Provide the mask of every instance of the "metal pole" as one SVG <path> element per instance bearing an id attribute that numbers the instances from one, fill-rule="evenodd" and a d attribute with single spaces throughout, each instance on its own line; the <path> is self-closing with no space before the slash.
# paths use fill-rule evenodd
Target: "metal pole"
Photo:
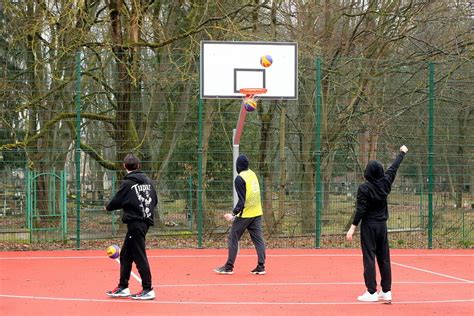
<path id="1" fill-rule="evenodd" d="M 26 212 L 27 216 L 26 220 L 29 233 L 29 241 L 31 244 L 32 240 L 32 232 L 33 228 L 32 223 L 32 184 L 33 178 L 32 178 L 30 169 L 26 166 L 26 174 L 25 178 L 26 182 Z"/>
<path id="2" fill-rule="evenodd" d="M 247 112 L 244 105 L 242 103 L 237 124 L 235 131 L 235 133 L 233 136 L 233 143 L 234 145 L 238 145 L 240 144 L 240 140 L 243 129 L 244 124 L 246 117 Z"/>
<path id="3" fill-rule="evenodd" d="M 81 55 L 79 51 L 76 54 L 76 96 L 75 100 L 76 106 L 76 142 L 75 157 L 76 189 L 76 248 L 80 249 L 81 218 L 80 212 L 81 208 L 81 186 L 80 171 L 81 155 L 80 142 L 81 138 L 80 134 L 81 126 L 81 65 Z"/>
<path id="4" fill-rule="evenodd" d="M 116 233 L 117 232 L 116 217 L 116 212 L 118 211 L 112 211 L 112 233 L 114 237 Z M 114 171 L 112 175 L 111 189 L 111 193 L 112 197 L 113 195 L 116 191 L 115 187 L 116 183 L 116 172 Z"/>
<path id="5" fill-rule="evenodd" d="M 321 125 L 322 103 L 321 78 L 321 58 L 316 58 L 316 101 L 315 118 L 316 122 L 315 141 L 315 152 L 316 182 L 315 186 L 316 194 L 316 222 L 315 229 L 316 227 L 315 236 L 315 247 L 320 249 L 321 235 L 321 217 L 323 205 L 322 204 L 323 195 L 322 188 L 321 160 Z"/>
<path id="6" fill-rule="evenodd" d="M 420 228 L 424 228 L 425 226 L 425 221 L 423 207 L 423 198 L 424 184 L 422 179 L 420 186 L 420 190 L 419 209 L 419 218 Z"/>
<path id="7" fill-rule="evenodd" d="M 62 234 L 63 232 L 62 239 L 64 243 L 67 239 L 68 234 L 67 219 L 67 196 L 66 192 L 67 186 L 66 184 L 67 178 L 66 170 L 65 172 L 64 170 L 60 172 L 60 209 L 62 221 Z"/>
<path id="8" fill-rule="evenodd" d="M 188 181 L 188 215 L 187 213 L 188 221 L 188 226 L 190 230 L 192 229 L 193 221 L 193 180 L 192 176 L 189 176 Z"/>
<path id="9" fill-rule="evenodd" d="M 233 186 L 233 202 L 234 208 L 238 201 L 238 197 L 236 192 L 234 180 L 237 176 L 236 163 L 238 157 L 240 153 L 240 139 L 242 134 L 247 112 L 244 105 L 242 103 L 241 107 L 237 124 L 236 129 L 233 130 L 233 182 L 232 180 Z"/>
<path id="10" fill-rule="evenodd" d="M 434 72 L 434 63 L 430 62 L 429 65 L 429 100 L 428 104 L 429 110 L 428 141 L 428 248 L 432 250 L 433 228 L 433 203 L 434 181 L 434 95 L 435 91 Z"/>
<path id="11" fill-rule="evenodd" d="M 235 183 L 234 181 L 238 174 L 236 168 L 236 162 L 239 155 L 239 144 L 237 144 L 233 143 L 233 163 L 232 161 L 233 167 L 233 182 L 232 180 L 233 188 L 233 206 L 235 207 L 238 201 L 238 198 L 237 193 L 235 187 Z M 235 141 L 236 133 L 236 129 L 233 129 L 233 138 Z"/>
<path id="12" fill-rule="evenodd" d="M 203 140 L 203 128 L 202 124 L 203 116 L 203 100 L 199 97 L 198 106 L 198 172 L 197 195 L 197 208 L 198 216 L 197 220 L 198 242 L 198 248 L 202 248 L 203 219 L 203 206 L 202 202 L 203 180 L 202 168 L 203 160 L 203 150 L 202 146 Z"/>

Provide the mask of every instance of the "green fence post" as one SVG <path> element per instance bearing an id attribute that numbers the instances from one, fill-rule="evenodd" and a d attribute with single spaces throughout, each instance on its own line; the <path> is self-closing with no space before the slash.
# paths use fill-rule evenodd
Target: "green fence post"
<path id="1" fill-rule="evenodd" d="M 423 193 L 424 189 L 423 185 L 423 181 L 422 179 L 420 186 L 420 190 L 419 207 L 419 224 L 422 229 L 425 227 L 425 220 L 423 208 Z"/>
<path id="2" fill-rule="evenodd" d="M 75 157 L 76 189 L 76 248 L 80 250 L 81 217 L 80 213 L 81 207 L 81 190 L 80 167 L 81 158 L 80 156 L 81 152 L 80 145 L 81 116 L 81 55 L 79 51 L 76 54 L 76 96 L 75 100 L 76 106 L 76 144 Z"/>
<path id="3" fill-rule="evenodd" d="M 429 76 L 428 99 L 429 114 L 428 135 L 428 248 L 432 250 L 433 228 L 433 202 L 434 180 L 434 137 L 434 97 L 435 92 L 434 71 L 434 63 L 430 61 L 429 66 Z"/>
<path id="4" fill-rule="evenodd" d="M 197 206 L 198 218 L 197 218 L 198 248 L 202 248 L 203 219 L 203 210 L 202 199 L 203 181 L 202 167 L 203 159 L 203 150 L 202 146 L 203 140 L 202 141 L 203 133 L 202 119 L 203 115 L 203 100 L 199 97 L 198 106 L 198 173 L 197 196 Z"/>
<path id="5" fill-rule="evenodd" d="M 60 174 L 60 207 L 61 217 L 62 223 L 61 221 L 62 231 L 62 238 L 63 242 L 67 240 L 68 229 L 67 228 L 67 201 L 66 188 L 67 174 L 65 171 L 61 171 Z"/>
<path id="6" fill-rule="evenodd" d="M 316 58 L 316 83 L 315 114 L 316 129 L 315 134 L 315 159 L 316 157 L 315 165 L 316 173 L 315 177 L 316 183 L 315 182 L 316 206 L 316 214 L 315 221 L 316 219 L 315 228 L 316 228 L 315 235 L 315 247 L 320 249 L 321 237 L 321 225 L 322 203 L 322 197 L 321 162 L 321 122 L 322 102 L 321 79 L 321 58 Z"/>
<path id="7" fill-rule="evenodd" d="M 189 176 L 188 181 L 188 211 L 187 215 L 188 221 L 188 226 L 190 230 L 192 229 L 193 221 L 193 180 L 192 176 Z"/>
<path id="8" fill-rule="evenodd" d="M 32 182 L 31 172 L 27 166 L 26 170 L 26 174 L 25 178 L 26 182 L 26 206 L 25 204 L 26 210 L 26 220 L 29 236 L 29 243 L 33 242 L 32 241 L 32 199 L 31 180 Z"/>
<path id="9" fill-rule="evenodd" d="M 116 212 L 118 211 L 113 211 L 111 212 L 112 220 L 112 233 L 114 237 L 117 231 L 116 216 Z M 113 197 L 116 192 L 115 188 L 116 180 L 116 173 L 115 171 L 112 175 L 111 195 Z"/>
<path id="10" fill-rule="evenodd" d="M 56 185 L 57 177 L 55 168 L 54 167 L 51 171 L 51 175 L 47 178 L 48 180 L 48 184 L 49 188 L 48 193 L 48 215 L 57 215 L 56 204 L 56 198 L 55 200 L 56 194 Z"/>

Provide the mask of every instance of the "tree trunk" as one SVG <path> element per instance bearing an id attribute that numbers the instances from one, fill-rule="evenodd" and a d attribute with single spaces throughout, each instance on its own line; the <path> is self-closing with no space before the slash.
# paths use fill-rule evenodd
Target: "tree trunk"
<path id="1" fill-rule="evenodd" d="M 116 62 L 117 82 L 114 93 L 116 98 L 116 110 L 114 126 L 114 138 L 117 145 L 116 162 L 122 161 L 126 154 L 130 153 L 135 146 L 136 137 L 134 124 L 131 119 L 131 104 L 132 82 L 129 71 L 132 72 L 132 68 L 130 62 L 134 60 L 134 51 L 124 46 L 122 21 L 123 17 L 121 13 L 124 9 L 124 4 L 122 0 L 111 0 L 109 4 L 111 27 L 111 34 L 113 45 L 112 49 L 114 53 L 114 57 Z"/>

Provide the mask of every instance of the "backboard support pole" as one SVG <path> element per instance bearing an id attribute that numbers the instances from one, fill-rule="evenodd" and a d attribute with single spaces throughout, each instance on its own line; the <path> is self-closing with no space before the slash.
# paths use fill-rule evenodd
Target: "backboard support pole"
<path id="1" fill-rule="evenodd" d="M 247 112 L 244 105 L 242 104 L 236 128 L 236 132 L 234 136 L 233 137 L 233 143 L 234 145 L 238 145 L 240 144 L 240 140 L 243 129 L 244 124 L 246 117 Z"/>
<path id="2" fill-rule="evenodd" d="M 247 112 L 244 105 L 242 104 L 237 124 L 236 129 L 233 130 L 233 179 L 234 181 L 238 174 L 236 168 L 236 162 L 239 155 L 240 145 L 240 140 L 242 133 Z M 233 180 L 233 200 L 234 208 L 237 203 L 238 199 L 238 197 L 235 188 L 235 183 Z"/>
<path id="3" fill-rule="evenodd" d="M 236 162 L 239 155 L 239 144 L 235 144 L 234 142 L 233 147 L 233 182 L 232 180 L 233 186 L 233 206 L 235 207 L 238 201 L 238 198 L 237 193 L 235 187 L 235 181 L 234 181 L 238 174 L 236 168 Z M 236 132 L 236 128 L 235 130 L 234 128 L 233 133 L 234 138 L 235 138 Z"/>

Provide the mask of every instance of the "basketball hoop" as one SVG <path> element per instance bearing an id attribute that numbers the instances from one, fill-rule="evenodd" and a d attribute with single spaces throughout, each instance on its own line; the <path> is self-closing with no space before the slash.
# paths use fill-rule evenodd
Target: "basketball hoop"
<path id="1" fill-rule="evenodd" d="M 243 94 L 243 98 L 242 105 L 247 111 L 251 112 L 255 110 L 257 106 L 257 98 L 254 96 L 258 95 L 263 94 L 267 92 L 267 88 L 243 88 L 238 91 Z"/>
<path id="2" fill-rule="evenodd" d="M 245 119 L 247 112 L 251 112 L 255 110 L 257 105 L 257 100 L 256 102 L 255 96 L 267 93 L 267 88 L 242 88 L 238 90 L 243 96 L 243 100 L 239 117 L 235 131 L 235 134 L 233 140 L 234 146 L 238 146 L 240 142 L 240 137 L 242 132 Z"/>
<path id="3" fill-rule="evenodd" d="M 255 96 L 258 95 L 264 94 L 268 91 L 267 90 L 266 88 L 241 88 L 239 91 L 240 93 L 244 95 L 244 100 L 247 99 L 255 99 Z"/>

